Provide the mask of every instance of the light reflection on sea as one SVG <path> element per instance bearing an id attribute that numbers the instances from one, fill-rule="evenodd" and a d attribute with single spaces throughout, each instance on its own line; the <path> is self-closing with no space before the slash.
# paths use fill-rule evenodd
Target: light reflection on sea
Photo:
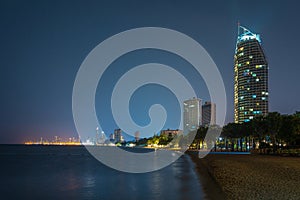
<path id="1" fill-rule="evenodd" d="M 188 155 L 184 155 L 171 165 L 161 170 L 153 172 L 141 174 L 131 174 L 117 171 L 102 164 L 87 153 L 84 147 L 54 146 L 32 146 L 0 145 L 0 151 L 1 167 L 0 173 L 1 195 L 10 199 L 110 199 L 202 199 L 204 195 L 195 168 L 194 164 L 190 159 Z"/>

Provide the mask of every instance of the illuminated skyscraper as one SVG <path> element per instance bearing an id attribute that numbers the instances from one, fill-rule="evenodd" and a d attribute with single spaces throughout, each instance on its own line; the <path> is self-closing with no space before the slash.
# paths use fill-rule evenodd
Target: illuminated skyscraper
<path id="1" fill-rule="evenodd" d="M 202 119 L 201 120 L 202 114 L 202 109 L 201 105 L 202 100 L 197 98 L 192 98 L 194 99 L 191 99 L 184 101 L 184 112 L 183 117 L 184 125 L 183 129 L 185 135 L 186 134 L 191 131 L 194 130 L 195 130 L 201 125 Z"/>
<path id="2" fill-rule="evenodd" d="M 261 45 L 261 40 L 259 35 L 253 33 L 244 27 L 239 25 L 238 28 L 238 35 L 234 59 L 234 119 L 235 123 L 247 122 L 254 118 L 257 115 L 266 115 L 268 112 L 268 64 Z"/>

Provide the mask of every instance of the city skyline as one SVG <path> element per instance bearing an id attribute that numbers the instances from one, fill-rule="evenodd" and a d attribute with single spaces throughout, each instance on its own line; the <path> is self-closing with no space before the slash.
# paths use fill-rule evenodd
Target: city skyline
<path id="1" fill-rule="evenodd" d="M 296 1 L 283 2 L 254 1 L 252 12 L 244 12 L 244 8 L 250 5 L 247 1 L 210 2 L 202 2 L 194 1 L 187 3 L 170 1 L 145 3 L 137 2 L 119 2 L 117 8 L 113 2 L 91 2 L 82 7 L 79 3 L 63 3 L 45 2 L 22 2 L 16 4 L 9 2 L 1 2 L 0 8 L 2 17 L 0 23 L 3 28 L 1 40 L 2 46 L 0 55 L 2 59 L 0 85 L 2 93 L 1 104 L 1 126 L 0 143 L 21 143 L 30 138 L 39 138 L 42 134 L 52 139 L 56 134 L 66 138 L 77 136 L 72 116 L 72 108 L 71 103 L 73 83 L 79 66 L 90 51 L 103 40 L 115 34 L 132 28 L 149 26 L 164 27 L 176 30 L 188 35 L 200 43 L 212 57 L 219 69 L 224 81 L 227 97 L 227 112 L 226 123 L 234 121 L 233 60 L 237 35 L 236 25 L 238 21 L 250 30 L 262 35 L 263 47 L 267 56 L 269 67 L 269 111 L 291 114 L 300 109 L 300 98 L 297 93 L 299 68 L 297 58 L 299 38 L 295 37 L 298 27 L 293 26 L 299 17 L 297 10 L 300 4 Z M 211 101 L 204 80 L 199 76 L 195 76 L 188 63 L 164 52 L 150 51 L 136 53 L 127 55 L 116 61 L 107 73 L 107 78 L 103 80 L 109 84 L 96 94 L 97 103 L 96 107 L 98 119 L 105 124 L 104 132 L 109 134 L 117 127 L 108 111 L 109 93 L 115 81 L 125 71 L 131 67 L 142 63 L 153 62 L 164 63 L 176 69 L 190 79 L 198 94 L 204 101 Z M 180 120 L 179 102 L 175 101 L 172 93 L 164 88 L 147 85 L 136 92 L 131 100 L 130 109 L 133 118 L 139 125 L 146 125 L 150 122 L 147 113 L 150 105 L 161 102 L 167 111 L 171 113 L 164 128 L 175 128 Z M 142 93 L 145 89 L 149 90 L 149 94 Z"/>

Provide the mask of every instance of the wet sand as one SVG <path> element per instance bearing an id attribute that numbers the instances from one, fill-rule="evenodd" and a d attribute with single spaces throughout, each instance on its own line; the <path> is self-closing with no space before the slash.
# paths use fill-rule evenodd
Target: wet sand
<path id="1" fill-rule="evenodd" d="M 211 200 L 219 200 L 226 199 L 226 195 L 219 184 L 215 179 L 210 173 L 208 169 L 203 161 L 203 159 L 199 159 L 198 156 L 197 152 L 193 151 L 188 151 L 186 152 L 189 156 L 190 154 L 191 160 L 197 165 L 195 166 L 198 173 L 198 176 L 202 185 L 202 188 L 204 192 L 204 199 Z"/>
<path id="2" fill-rule="evenodd" d="M 192 159 L 197 165 L 198 171 L 200 175 L 205 177 L 208 173 L 217 185 L 213 185 L 211 181 L 202 181 L 205 186 L 204 190 L 208 195 L 208 199 L 217 199 L 216 194 L 220 194 L 220 200 L 222 196 L 222 193 L 215 186 L 218 185 L 223 193 L 223 198 L 228 199 L 300 199 L 300 158 L 294 157 L 265 156 L 261 155 L 209 155 L 202 159 L 198 159 L 196 154 L 192 154 Z"/>

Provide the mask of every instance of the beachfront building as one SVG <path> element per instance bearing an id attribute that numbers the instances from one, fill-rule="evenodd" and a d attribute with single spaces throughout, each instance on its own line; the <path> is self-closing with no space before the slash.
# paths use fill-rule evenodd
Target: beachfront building
<path id="1" fill-rule="evenodd" d="M 203 104 L 202 107 L 202 124 L 203 126 L 214 125 L 216 124 L 216 104 L 211 102 L 205 102 L 204 106 Z"/>
<path id="2" fill-rule="evenodd" d="M 166 130 L 161 130 L 160 134 L 162 137 L 162 135 L 166 136 L 170 138 L 172 138 L 177 135 L 181 135 L 182 134 L 182 130 L 177 129 L 175 130 L 168 129 Z"/>
<path id="3" fill-rule="evenodd" d="M 185 135 L 191 131 L 195 130 L 201 125 L 202 121 L 202 108 L 201 104 L 202 100 L 194 97 L 194 98 L 184 101 L 184 103 L 183 119 L 184 124 L 183 131 Z"/>
<path id="4" fill-rule="evenodd" d="M 254 118 L 257 115 L 266 115 L 268 112 L 268 65 L 261 43 L 260 35 L 253 33 L 245 27 L 238 25 L 238 36 L 237 40 L 235 53 L 234 58 L 234 119 L 235 123 L 240 123 L 247 122 Z"/>

